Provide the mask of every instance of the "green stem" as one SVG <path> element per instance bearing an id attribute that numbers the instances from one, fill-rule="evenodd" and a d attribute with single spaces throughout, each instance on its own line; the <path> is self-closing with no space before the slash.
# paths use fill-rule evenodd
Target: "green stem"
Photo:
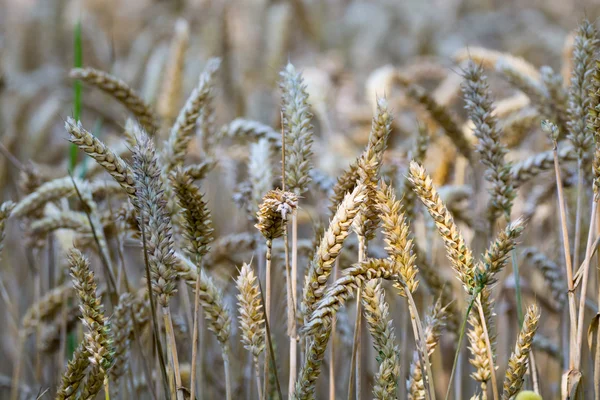
<path id="1" fill-rule="evenodd" d="M 517 315 L 520 329 L 521 328 L 524 320 L 524 317 L 522 309 L 522 300 L 520 286 L 520 278 L 518 265 L 516 253 L 516 246 L 511 252 L 511 259 L 512 263 L 515 286 Z"/>
<path id="2" fill-rule="evenodd" d="M 444 400 L 448 400 L 450 394 L 454 376 L 459 356 L 468 318 L 477 297 L 483 289 L 483 287 L 478 287 L 472 297 L 470 301 L 465 315 L 462 322 L 458 341 L 452 368 L 450 376 L 446 395 Z"/>
<path id="3" fill-rule="evenodd" d="M 81 32 L 81 22 L 78 20 L 74 30 L 74 68 L 81 68 L 83 65 L 82 37 Z M 82 100 L 82 82 L 79 80 L 75 80 L 73 86 L 74 93 L 73 116 L 76 121 L 80 120 Z M 69 150 L 69 171 L 74 171 L 77 161 L 77 147 L 75 144 L 71 144 Z"/>

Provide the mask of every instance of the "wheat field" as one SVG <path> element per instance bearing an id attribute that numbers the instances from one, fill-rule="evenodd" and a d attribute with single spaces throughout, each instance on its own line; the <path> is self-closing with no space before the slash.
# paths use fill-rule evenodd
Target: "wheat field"
<path id="1" fill-rule="evenodd" d="M 376 1 L 154 0 L 2 0 L 0 8 L 0 399 L 37 399 L 238 399 L 533 400 L 600 399 L 600 169 L 600 6 L 596 1 L 380 0 Z"/>

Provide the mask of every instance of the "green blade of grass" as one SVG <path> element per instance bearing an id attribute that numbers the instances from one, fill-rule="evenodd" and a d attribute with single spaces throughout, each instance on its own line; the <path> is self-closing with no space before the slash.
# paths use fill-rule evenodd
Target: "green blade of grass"
<path id="1" fill-rule="evenodd" d="M 74 33 L 74 67 L 78 68 L 82 67 L 83 63 L 82 41 L 81 32 L 81 23 L 79 20 L 75 26 Z M 80 121 L 82 97 L 82 82 L 79 80 L 75 80 L 73 86 L 74 93 L 73 108 L 73 116 L 76 121 Z M 73 173 L 77 162 L 77 147 L 75 144 L 71 144 L 69 148 L 69 171 Z"/>

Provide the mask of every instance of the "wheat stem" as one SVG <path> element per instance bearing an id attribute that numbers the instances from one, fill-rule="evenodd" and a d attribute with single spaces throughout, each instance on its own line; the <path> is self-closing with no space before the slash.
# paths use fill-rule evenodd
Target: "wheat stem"
<path id="1" fill-rule="evenodd" d="M 227 348 L 223 348 L 224 371 L 225 377 L 226 396 L 226 400 L 231 400 L 232 398 L 231 373 L 230 369 L 230 365 L 229 352 Z"/>
<path id="2" fill-rule="evenodd" d="M 583 161 L 582 157 L 578 157 L 577 168 L 577 189 L 575 225 L 575 233 L 573 255 L 573 264 L 576 268 L 579 264 L 579 256 L 581 236 L 581 217 L 583 197 Z"/>
<path id="3" fill-rule="evenodd" d="M 298 227 L 297 212 L 292 213 L 292 243 L 291 272 L 289 277 L 291 280 L 291 303 L 288 304 L 289 310 L 289 315 L 291 323 L 290 342 L 290 356 L 289 387 L 288 389 L 290 398 L 292 396 L 297 373 L 297 347 L 298 345 L 296 316 L 297 294 L 297 280 L 298 248 Z M 287 244 L 286 247 L 286 267 L 287 265 Z"/>
<path id="4" fill-rule="evenodd" d="M 587 298 L 587 291 L 589 275 L 589 267 L 592 255 L 594 236 L 594 228 L 596 221 L 596 216 L 598 203 L 595 199 L 592 206 L 589 228 L 585 259 L 581 267 L 583 270 L 583 277 L 581 281 L 581 288 L 579 310 L 577 328 L 577 334 L 575 368 L 579 370 L 581 362 L 581 356 L 583 341 L 584 320 L 585 312 L 585 306 Z"/>
<path id="5" fill-rule="evenodd" d="M 198 328 L 199 320 L 198 316 L 199 314 L 200 292 L 200 274 L 197 274 L 195 290 L 194 312 L 193 323 L 192 348 L 191 370 L 190 379 L 190 398 L 195 400 L 196 384 L 197 357 L 198 343 Z"/>
<path id="6" fill-rule="evenodd" d="M 354 379 L 356 382 L 356 396 L 357 400 L 360 399 L 361 389 L 361 359 L 360 350 L 361 336 L 362 314 L 361 302 L 362 296 L 362 284 L 357 290 L 356 318 L 354 331 L 352 353 L 350 367 L 351 365 L 350 371 L 348 395 L 348 399 L 350 400 L 352 392 L 353 374 L 354 371 Z M 358 262 L 360 263 L 364 260 L 366 251 L 366 237 L 360 234 L 358 237 L 359 244 L 358 249 Z"/>
<path id="7" fill-rule="evenodd" d="M 271 263 L 272 243 L 272 240 L 267 239 L 266 244 L 265 276 L 265 318 L 268 324 L 271 322 Z M 269 368 L 269 364 L 268 360 L 265 360 L 264 371 L 264 375 L 263 379 L 264 387 L 263 391 L 266 397 L 268 394 Z M 268 330 L 265 333 L 265 342 L 268 342 L 270 339 Z"/>
<path id="8" fill-rule="evenodd" d="M 558 197 L 564 253 L 568 288 L 569 315 L 570 319 L 569 352 L 570 356 L 569 361 L 569 369 L 573 369 L 574 365 L 575 349 L 577 330 L 577 319 L 576 302 L 574 288 L 573 273 L 571 261 L 570 249 L 565 206 L 564 194 L 559 165 L 557 142 L 554 141 L 553 145 L 554 155 L 554 163 Z"/>

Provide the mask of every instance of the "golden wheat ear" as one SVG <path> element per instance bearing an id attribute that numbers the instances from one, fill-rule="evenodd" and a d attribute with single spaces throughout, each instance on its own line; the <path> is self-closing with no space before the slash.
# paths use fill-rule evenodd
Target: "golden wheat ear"
<path id="1" fill-rule="evenodd" d="M 528 367 L 528 358 L 533 343 L 533 339 L 538 327 L 540 316 L 540 311 L 538 306 L 534 304 L 527 309 L 522 329 L 519 334 L 515 348 L 508 362 L 508 367 L 505 375 L 504 388 L 502 396 L 502 400 L 509 400 L 520 391 L 524 381 L 524 376 Z"/>

